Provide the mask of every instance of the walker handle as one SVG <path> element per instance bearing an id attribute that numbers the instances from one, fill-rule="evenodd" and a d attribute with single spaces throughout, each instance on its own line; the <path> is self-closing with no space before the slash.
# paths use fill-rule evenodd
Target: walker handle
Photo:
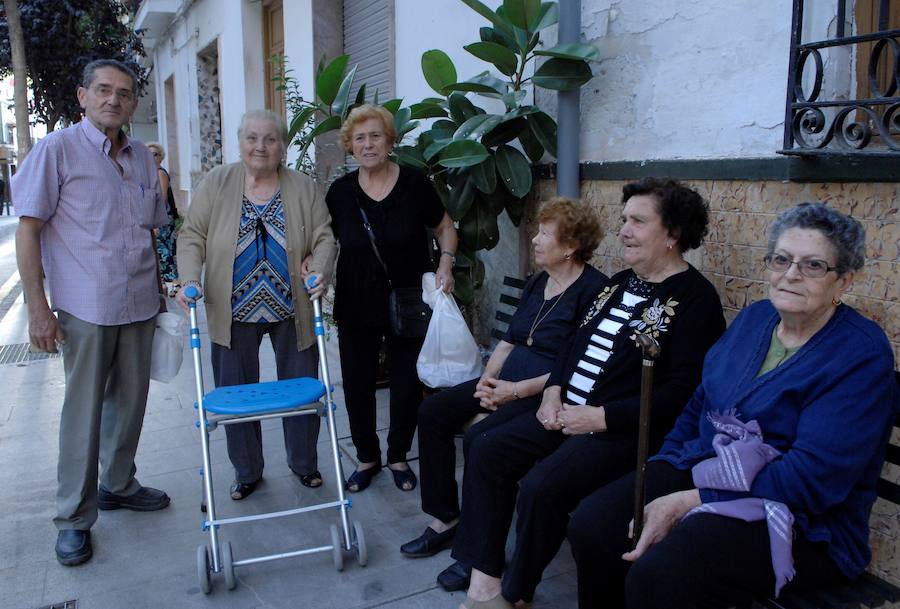
<path id="1" fill-rule="evenodd" d="M 189 301 L 188 304 L 191 308 L 196 307 L 196 302 L 200 295 L 199 289 L 193 285 L 189 285 L 184 289 L 184 294 L 185 298 Z"/>
<path id="2" fill-rule="evenodd" d="M 312 289 L 318 277 L 316 274 L 311 274 L 308 278 L 306 282 L 306 286 L 305 286 L 308 293 L 311 289 Z"/>

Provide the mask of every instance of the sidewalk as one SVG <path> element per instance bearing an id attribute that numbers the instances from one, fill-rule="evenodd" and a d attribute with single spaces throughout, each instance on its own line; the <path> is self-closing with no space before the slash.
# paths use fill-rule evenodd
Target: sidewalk
<path id="1" fill-rule="evenodd" d="M 77 601 L 77 609 L 117 609 L 214 607 L 218 609 L 342 609 L 370 607 L 456 609 L 465 593 L 448 594 L 435 585 L 435 575 L 452 562 L 447 551 L 429 559 L 409 560 L 400 554 L 398 545 L 420 534 L 429 520 L 420 512 L 418 492 L 404 493 L 396 489 L 389 474 L 378 476 L 367 491 L 352 496 L 351 519 L 363 524 L 369 556 L 368 567 L 362 568 L 348 555 L 343 572 L 336 572 L 329 552 L 237 568 L 237 588 L 228 592 L 221 574 L 214 574 L 212 594 L 206 596 L 198 589 L 196 547 L 209 539 L 200 529 L 200 444 L 194 425 L 194 380 L 190 351 L 186 348 L 183 368 L 171 385 L 152 382 L 143 433 L 137 459 L 138 479 L 144 484 L 164 489 L 173 498 L 170 508 L 154 513 L 102 512 L 92 531 L 95 557 L 87 564 L 69 569 L 58 565 L 53 552 L 56 535 L 52 522 L 54 516 L 59 413 L 65 388 L 60 357 L 0 366 L 4 390 L 0 403 L 0 487 L 5 490 L 0 501 L 0 609 L 33 609 L 62 606 L 65 601 Z M 330 501 L 337 497 L 335 473 L 324 421 L 319 444 L 319 463 L 326 485 L 316 490 L 304 488 L 286 465 L 279 421 L 263 422 L 266 467 L 264 480 L 253 496 L 240 503 L 226 497 L 232 474 L 221 429 L 211 435 L 211 450 L 219 518 L 265 510 L 281 510 Z M 329 544 L 329 524 L 339 524 L 338 511 L 324 511 L 222 528 L 220 538 L 231 541 L 236 560 L 254 555 Z M 565 545 L 538 592 L 536 607 L 576 607 L 574 565 Z M 336 336 L 328 342 L 330 372 L 336 385 L 337 417 L 343 465 L 347 475 L 356 466 L 343 401 Z M 0 322 L 0 346 L 27 343 L 27 318 L 20 294 Z M 387 390 L 378 394 L 378 422 L 383 445 L 387 429 Z M 268 342 L 263 343 L 262 380 L 274 380 L 274 362 Z M 206 334 L 202 334 L 206 390 L 212 387 Z M 14 290 L 17 286 L 2 285 L 0 301 Z M 418 471 L 415 441 L 410 464 Z M 458 477 L 462 477 L 462 460 L 458 459 Z"/>

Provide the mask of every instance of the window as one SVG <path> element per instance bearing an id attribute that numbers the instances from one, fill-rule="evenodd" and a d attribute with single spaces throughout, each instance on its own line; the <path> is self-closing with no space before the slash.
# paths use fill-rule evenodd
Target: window
<path id="1" fill-rule="evenodd" d="M 848 16 L 848 0 L 836 0 L 832 2 L 794 0 L 783 153 L 805 155 L 900 156 L 900 0 L 855 0 L 852 15 Z"/>

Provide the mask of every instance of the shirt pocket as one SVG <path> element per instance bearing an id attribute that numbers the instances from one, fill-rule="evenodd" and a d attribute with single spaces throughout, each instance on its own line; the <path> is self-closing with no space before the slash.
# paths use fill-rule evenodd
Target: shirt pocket
<path id="1" fill-rule="evenodd" d="M 157 193 L 154 187 L 149 187 L 143 184 L 137 184 L 128 186 L 128 193 L 131 203 L 133 221 L 136 227 L 148 230 L 155 229 L 157 224 L 156 217 L 156 209 Z"/>

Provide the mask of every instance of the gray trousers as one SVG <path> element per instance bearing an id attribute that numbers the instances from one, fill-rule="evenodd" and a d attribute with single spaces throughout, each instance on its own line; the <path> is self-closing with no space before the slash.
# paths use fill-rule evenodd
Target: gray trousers
<path id="1" fill-rule="evenodd" d="M 316 345 L 304 350 L 298 350 L 294 318 L 275 323 L 253 323 L 231 322 L 231 349 L 212 342 L 211 351 L 212 366 L 216 387 L 260 382 L 259 350 L 263 336 L 268 333 L 275 353 L 277 376 L 279 380 L 304 377 L 318 378 L 318 353 Z M 236 481 L 243 483 L 252 483 L 261 477 L 264 466 L 261 429 L 259 421 L 225 425 L 229 457 L 235 469 Z M 317 444 L 320 426 L 320 417 L 313 414 L 283 418 L 282 423 L 288 465 L 295 474 L 303 475 L 317 471 Z"/>
<path id="2" fill-rule="evenodd" d="M 141 486 L 135 478 L 134 459 L 140 436 L 148 392 L 152 342 L 155 328 L 154 319 L 116 326 L 100 326 L 83 321 L 60 310 L 57 317 L 66 342 L 62 346 L 66 384 L 60 427 L 56 527 L 60 529 L 89 530 L 97 518 L 98 464 L 100 485 L 115 494 L 128 495 L 135 493 Z"/>

